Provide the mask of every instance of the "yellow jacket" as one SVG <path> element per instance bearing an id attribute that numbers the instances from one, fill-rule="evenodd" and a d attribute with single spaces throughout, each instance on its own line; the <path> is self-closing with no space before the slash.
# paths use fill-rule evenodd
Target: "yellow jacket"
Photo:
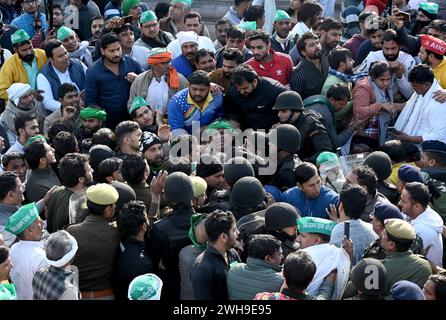
<path id="1" fill-rule="evenodd" d="M 6 91 L 13 83 L 28 83 L 28 76 L 26 71 L 22 63 L 22 62 L 17 53 L 6 60 L 3 66 L 0 71 L 0 98 L 6 100 L 8 99 L 8 95 Z M 38 49 L 33 49 L 37 60 L 37 65 L 39 72 L 43 67 L 47 62 L 47 58 L 44 50 Z"/>
<path id="2" fill-rule="evenodd" d="M 444 89 L 446 89 L 446 58 L 444 58 L 443 61 L 434 68 L 433 69 L 434 74 L 436 79 L 440 84 L 440 86 Z"/>

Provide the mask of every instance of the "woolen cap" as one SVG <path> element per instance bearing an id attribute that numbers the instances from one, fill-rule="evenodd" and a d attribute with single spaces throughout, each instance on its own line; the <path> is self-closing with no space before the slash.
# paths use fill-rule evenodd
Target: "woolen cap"
<path id="1" fill-rule="evenodd" d="M 272 205 L 266 209 L 265 216 L 265 225 L 266 229 L 273 231 L 280 230 L 287 227 L 296 226 L 297 224 L 297 219 L 300 217 L 298 212 L 295 207 L 287 203 L 283 202 L 277 202 Z"/>

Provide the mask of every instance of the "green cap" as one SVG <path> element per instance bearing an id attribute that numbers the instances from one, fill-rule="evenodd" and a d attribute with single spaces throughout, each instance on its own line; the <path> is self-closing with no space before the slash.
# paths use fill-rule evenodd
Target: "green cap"
<path id="1" fill-rule="evenodd" d="M 19 29 L 11 35 L 11 41 L 13 45 L 19 43 L 26 41 L 30 39 L 30 37 L 25 30 L 21 29 Z"/>
<path id="2" fill-rule="evenodd" d="M 122 5 L 121 3 L 121 8 L 124 16 L 127 16 L 129 12 L 130 9 L 140 4 L 140 0 L 123 0 Z"/>
<path id="3" fill-rule="evenodd" d="M 8 220 L 6 225 L 5 230 L 15 235 L 19 235 L 25 230 L 39 217 L 39 213 L 34 201 L 32 203 L 21 206 Z"/>
<path id="4" fill-rule="evenodd" d="M 73 30 L 67 27 L 63 26 L 62 26 L 58 29 L 57 34 L 57 38 L 59 41 L 63 41 L 75 33 Z"/>
<path id="5" fill-rule="evenodd" d="M 162 280 L 154 274 L 150 273 L 138 276 L 130 283 L 128 291 L 128 300 L 159 300 L 161 296 L 161 291 L 163 284 Z"/>
<path id="6" fill-rule="evenodd" d="M 170 51 L 166 48 L 153 48 L 149 51 L 148 56 L 149 57 L 153 56 L 155 55 L 165 53 Z"/>
<path id="7" fill-rule="evenodd" d="M 130 114 L 137 109 L 138 109 L 144 106 L 149 106 L 149 105 L 143 97 L 139 96 L 137 96 L 132 103 L 130 108 L 129 110 L 129 114 Z"/>
<path id="8" fill-rule="evenodd" d="M 39 141 L 44 142 L 42 143 L 47 143 L 47 142 L 44 136 L 40 135 L 36 135 L 31 137 L 25 142 L 24 146 L 25 148 L 27 147 L 34 142 Z"/>
<path id="9" fill-rule="evenodd" d="M 197 242 L 195 235 L 195 231 L 194 230 L 195 226 L 203 220 L 206 219 L 207 215 L 198 213 L 197 214 L 193 214 L 190 219 L 190 228 L 188 234 L 189 237 L 195 247 L 200 249 L 205 250 L 207 246 L 207 243 L 202 244 L 202 243 Z"/>
<path id="10" fill-rule="evenodd" d="M 338 159 L 337 155 L 336 154 L 332 152 L 325 151 L 320 153 L 316 160 L 316 166 L 318 167 L 322 164 L 326 162 L 334 161 Z"/>
<path id="11" fill-rule="evenodd" d="M 92 118 L 100 120 L 105 120 L 107 115 L 107 114 L 104 110 L 88 106 L 90 107 L 83 108 L 80 112 L 80 117 L 81 119 L 85 119 Z"/>
<path id="12" fill-rule="evenodd" d="M 15 286 L 14 284 L 4 283 L 5 284 L 0 284 L 0 301 L 3 301 L 16 300 L 16 293 Z"/>
<path id="13" fill-rule="evenodd" d="M 217 130 L 224 129 L 228 130 L 232 133 L 236 132 L 235 131 L 234 127 L 232 125 L 228 120 L 223 119 L 219 119 L 214 121 L 210 124 L 209 124 L 207 129 L 212 130 Z"/>
<path id="14" fill-rule="evenodd" d="M 172 0 L 171 3 L 181 3 L 189 6 L 190 8 L 192 5 L 193 0 Z"/>
<path id="15" fill-rule="evenodd" d="M 140 24 L 144 24 L 143 23 L 155 20 L 159 20 L 158 19 L 156 15 L 153 11 L 149 10 L 147 11 L 142 12 L 140 19 Z"/>
<path id="16" fill-rule="evenodd" d="M 238 26 L 242 29 L 246 31 L 254 31 L 258 28 L 257 27 L 256 21 L 245 21 L 247 22 L 240 23 Z"/>
<path id="17" fill-rule="evenodd" d="M 426 3 L 420 3 L 419 8 L 429 13 L 434 15 L 438 15 L 439 9 L 439 5 L 436 3 L 428 2 Z"/>
<path id="18" fill-rule="evenodd" d="M 313 233 L 324 234 L 330 236 L 334 227 L 337 224 L 331 220 L 313 217 L 302 217 L 297 220 L 298 231 L 301 233 Z"/>
<path id="19" fill-rule="evenodd" d="M 277 10 L 275 14 L 273 22 L 276 22 L 282 20 L 291 20 L 291 18 L 287 12 L 283 10 Z"/>

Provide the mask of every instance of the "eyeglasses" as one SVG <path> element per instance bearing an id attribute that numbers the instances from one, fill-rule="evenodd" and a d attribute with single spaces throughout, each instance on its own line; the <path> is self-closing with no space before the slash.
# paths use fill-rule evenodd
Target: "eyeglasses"
<path id="1" fill-rule="evenodd" d="M 159 25 L 157 23 L 155 24 L 145 25 L 144 27 L 144 25 L 140 27 L 147 29 L 155 28 Z"/>

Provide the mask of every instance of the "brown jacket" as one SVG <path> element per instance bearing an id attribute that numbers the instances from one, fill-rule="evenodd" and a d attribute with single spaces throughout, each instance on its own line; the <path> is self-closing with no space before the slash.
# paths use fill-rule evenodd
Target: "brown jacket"
<path id="1" fill-rule="evenodd" d="M 79 286 L 81 291 L 98 291 L 112 288 L 112 273 L 118 251 L 121 235 L 117 227 L 108 222 L 103 216 L 88 215 L 83 223 L 71 225 L 66 230 L 77 240 L 78 248 L 73 264 L 79 269 Z"/>
<path id="2" fill-rule="evenodd" d="M 376 97 L 372 86 L 368 78 L 364 78 L 356 84 L 353 90 L 353 112 L 355 117 L 363 120 L 379 114 L 382 108 L 382 104 L 376 102 Z"/>
<path id="3" fill-rule="evenodd" d="M 223 69 L 221 68 L 220 68 L 213 71 L 208 74 L 209 77 L 211 82 L 219 85 L 223 87 L 224 89 L 223 93 L 226 94 L 227 94 L 228 91 L 231 84 L 231 78 L 225 78 L 223 73 Z"/>
<path id="4" fill-rule="evenodd" d="M 162 31 L 168 32 L 174 36 L 176 39 L 176 34 L 183 30 L 178 30 L 177 26 L 175 24 L 172 20 L 171 17 L 166 17 L 159 20 L 159 26 Z M 210 34 L 205 24 L 202 30 L 199 35 L 201 36 L 205 36 L 209 38 L 211 38 Z"/>

